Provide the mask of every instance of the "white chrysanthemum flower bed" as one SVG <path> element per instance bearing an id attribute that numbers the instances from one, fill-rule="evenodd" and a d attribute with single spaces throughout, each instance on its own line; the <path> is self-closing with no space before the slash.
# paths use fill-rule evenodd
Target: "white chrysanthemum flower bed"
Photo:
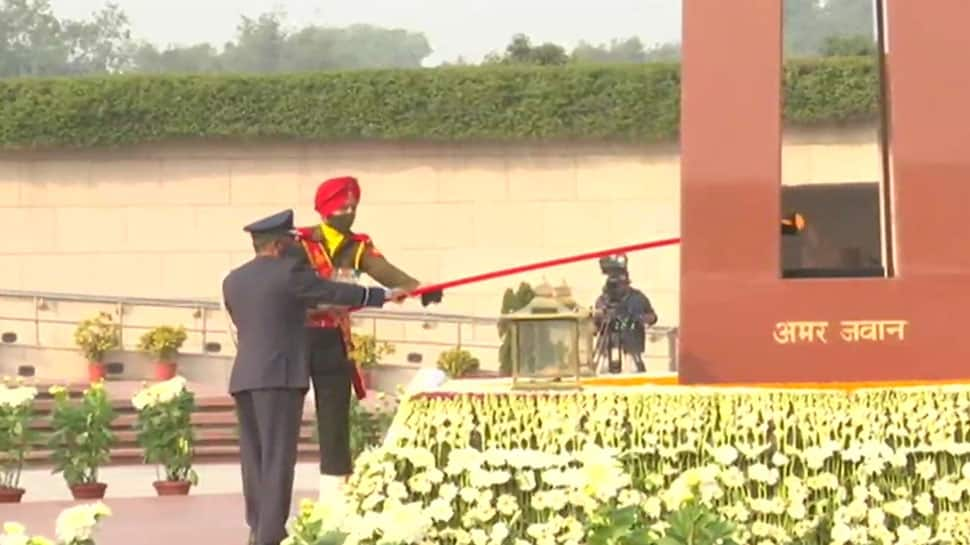
<path id="1" fill-rule="evenodd" d="M 665 518 L 693 496 L 739 526 L 738 542 L 756 544 L 970 544 L 970 387 L 870 390 L 857 392 L 658 388 L 628 393 L 464 395 L 414 397 L 402 406 L 383 448 L 366 454 L 358 460 L 344 517 L 323 517 L 349 535 L 349 543 L 549 544 L 582 544 L 591 516 L 602 507 L 637 505 L 650 526 L 662 531 Z M 304 506 L 304 519 L 312 519 L 313 506 Z"/>
<path id="2" fill-rule="evenodd" d="M 111 516 L 111 511 L 104 503 L 99 503 L 80 505 L 63 510 L 57 518 L 55 527 L 56 541 L 42 536 L 29 536 L 25 527 L 21 524 L 14 522 L 3 522 L 3 534 L 0 534 L 0 545 L 76 545 L 95 545 L 96 532 L 100 522 L 106 517 Z"/>

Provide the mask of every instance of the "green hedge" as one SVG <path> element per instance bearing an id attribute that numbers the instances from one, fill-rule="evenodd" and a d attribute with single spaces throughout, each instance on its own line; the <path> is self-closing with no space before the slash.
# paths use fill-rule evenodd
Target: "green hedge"
<path id="1" fill-rule="evenodd" d="M 317 140 L 549 140 L 604 139 L 639 142 L 672 139 L 678 134 L 680 89 L 679 64 L 658 64 L 629 66 L 485 67 L 343 72 L 283 75 L 137 76 L 67 79 L 0 79 L 0 147 L 8 149 L 108 146 L 191 138 L 287 138 Z M 842 122 L 874 118 L 878 111 L 878 71 L 874 62 L 864 57 L 792 62 L 786 65 L 786 117 L 791 123 L 806 124 Z"/>

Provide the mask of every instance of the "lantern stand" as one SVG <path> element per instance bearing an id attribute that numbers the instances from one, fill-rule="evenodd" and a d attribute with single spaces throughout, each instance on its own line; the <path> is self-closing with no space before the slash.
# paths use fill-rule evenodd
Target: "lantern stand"
<path id="1" fill-rule="evenodd" d="M 571 291 L 565 282 L 555 290 L 545 282 L 535 289 L 535 296 L 525 308 L 502 317 L 509 325 L 512 366 L 512 388 L 537 390 L 548 389 L 581 389 L 581 377 L 595 375 L 592 361 L 594 329 L 590 310 L 579 307 L 571 297 Z"/>

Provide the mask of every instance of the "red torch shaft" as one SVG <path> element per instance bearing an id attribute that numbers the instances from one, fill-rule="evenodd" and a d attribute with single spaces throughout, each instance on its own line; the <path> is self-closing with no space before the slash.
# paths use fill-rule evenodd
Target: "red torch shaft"
<path id="1" fill-rule="evenodd" d="M 675 245 L 680 243 L 680 238 L 666 239 L 613 248 L 560 258 L 488 272 L 431 285 L 422 286 L 411 292 L 410 296 L 419 296 L 425 293 L 444 290 L 456 287 L 523 273 L 616 254 L 627 253 L 649 249 Z"/>

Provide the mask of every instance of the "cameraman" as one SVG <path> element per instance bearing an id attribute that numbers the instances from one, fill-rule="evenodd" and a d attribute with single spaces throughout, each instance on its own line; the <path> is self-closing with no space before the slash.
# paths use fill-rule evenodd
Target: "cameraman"
<path id="1" fill-rule="evenodd" d="M 646 328 L 655 324 L 658 318 L 648 298 L 639 290 L 632 287 L 624 260 L 622 269 L 615 269 L 607 272 L 608 278 L 602 293 L 597 299 L 594 310 L 594 324 L 600 335 L 598 343 L 599 351 L 617 352 L 617 358 L 607 357 L 610 373 L 621 373 L 624 354 L 633 360 L 637 372 L 645 372 L 646 368 L 641 355 L 645 350 Z M 612 343 L 620 346 L 611 347 Z"/>

